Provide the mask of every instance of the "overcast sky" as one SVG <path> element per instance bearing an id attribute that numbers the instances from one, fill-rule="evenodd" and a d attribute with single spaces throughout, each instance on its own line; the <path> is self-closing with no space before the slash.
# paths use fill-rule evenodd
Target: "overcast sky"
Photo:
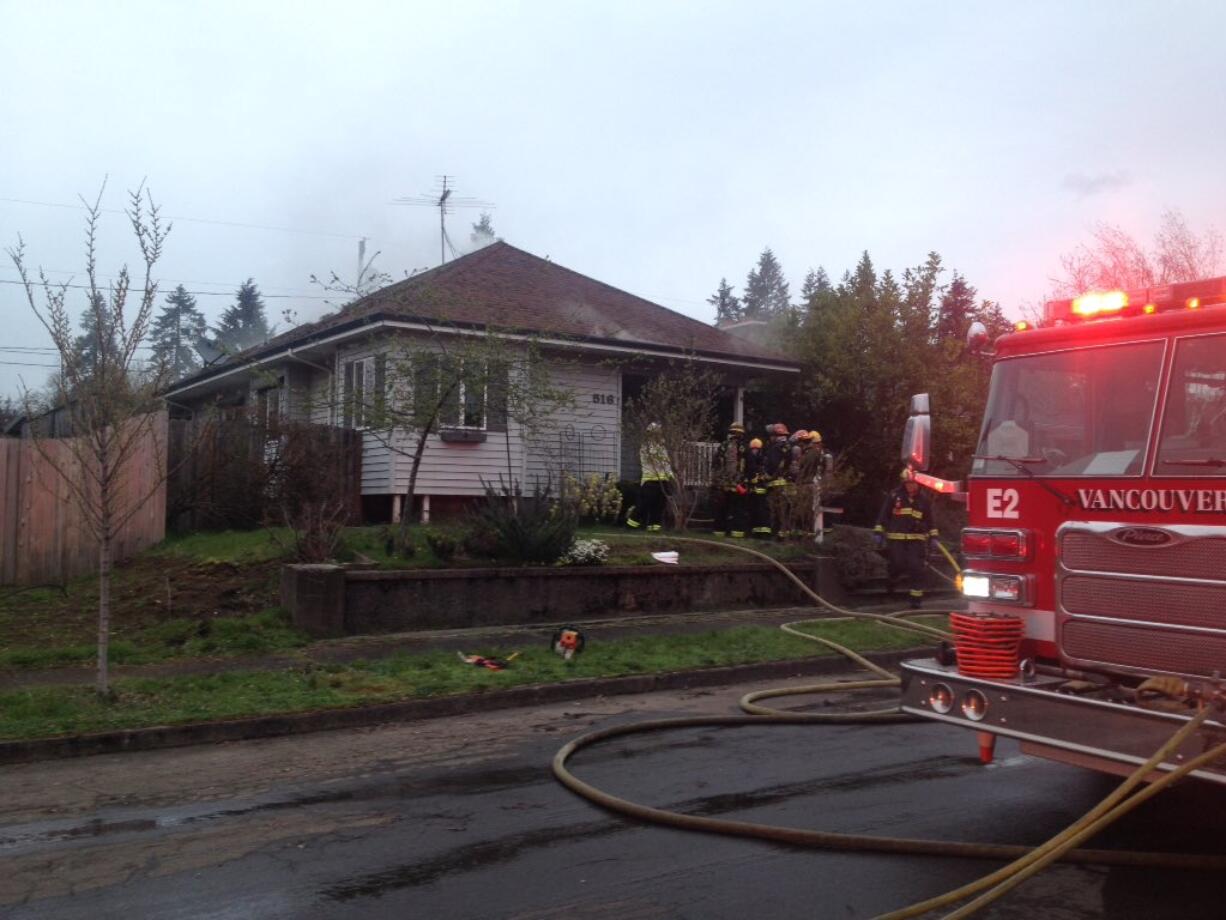
<path id="1" fill-rule="evenodd" d="M 431 191 L 439 174 L 456 175 L 460 194 L 489 200 L 497 233 L 514 245 L 706 321 L 714 317 L 705 301 L 725 274 L 738 290 L 764 245 L 774 248 L 797 294 L 806 269 L 822 265 L 836 278 L 867 248 L 880 268 L 916 265 L 933 249 L 1010 314 L 1043 297 L 1060 255 L 1103 219 L 1148 237 L 1165 206 L 1179 207 L 1200 230 L 1222 221 L 1226 199 L 1226 5 L 1219 2 L 838 3 L 606 2 L 389 3 L 327 2 L 157 3 L 0 0 L 0 244 L 26 239 L 30 260 L 65 278 L 82 270 L 81 211 L 13 201 L 71 204 L 110 177 L 104 205 L 116 208 L 143 178 L 175 225 L 159 270 L 165 285 L 226 294 L 198 298 L 212 321 L 249 275 L 268 296 L 270 319 L 289 306 L 305 321 L 326 310 L 307 281 L 311 272 L 352 274 L 359 236 L 380 252 L 379 267 L 398 276 L 439 259 L 437 214 L 391 201 Z M 0 347 L 50 345 L 13 285 L 0 283 Z M 103 272 L 134 256 L 120 214 L 104 224 Z M 3 363 L 31 359 L 0 350 L 0 394 L 43 381 L 45 370 Z M 474 211 L 453 215 L 449 233 L 466 245 Z M 0 281 L 16 277 L 6 258 Z"/>

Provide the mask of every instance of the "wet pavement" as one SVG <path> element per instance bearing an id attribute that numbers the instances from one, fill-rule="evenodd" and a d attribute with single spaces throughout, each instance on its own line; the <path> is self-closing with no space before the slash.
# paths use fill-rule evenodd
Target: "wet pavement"
<path id="1" fill-rule="evenodd" d="M 234 918 L 512 918 L 518 920 L 701 918 L 866 918 L 954 887 L 996 867 L 990 862 L 827 852 L 689 833 L 629 822 L 579 800 L 553 781 L 548 762 L 563 741 L 594 726 L 673 715 L 733 713 L 742 687 L 599 700 L 422 723 L 187 749 L 0 767 L 0 916 L 10 918 L 181 917 Z M 1022 756 L 1003 742 L 995 766 L 979 766 L 972 735 L 942 725 L 806 726 L 691 729 L 615 740 L 575 756 L 575 774 L 619 795 L 692 813 L 850 832 L 1037 843 L 1056 832 L 1108 792 L 1112 779 Z M 1024 885 L 982 916 L 1000 918 L 1218 918 L 1224 913 L 1216 879 L 1205 874 L 1059 865 Z M 1191 784 L 1149 802 L 1096 845 L 1226 852 L 1218 827 L 1226 790 Z"/>

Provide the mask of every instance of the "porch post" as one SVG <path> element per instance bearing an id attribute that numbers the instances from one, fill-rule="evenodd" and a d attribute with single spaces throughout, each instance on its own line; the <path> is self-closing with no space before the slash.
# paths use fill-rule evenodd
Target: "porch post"
<path id="1" fill-rule="evenodd" d="M 430 495 L 427 494 L 422 496 L 421 523 L 426 524 L 430 523 Z"/>
<path id="2" fill-rule="evenodd" d="M 744 394 L 745 390 L 743 386 L 738 385 L 735 390 L 733 413 L 733 421 L 740 424 L 744 423 Z"/>
<path id="3" fill-rule="evenodd" d="M 401 521 L 402 509 L 402 503 L 403 497 L 399 494 L 395 494 L 393 497 L 392 512 L 392 523 L 398 523 Z"/>

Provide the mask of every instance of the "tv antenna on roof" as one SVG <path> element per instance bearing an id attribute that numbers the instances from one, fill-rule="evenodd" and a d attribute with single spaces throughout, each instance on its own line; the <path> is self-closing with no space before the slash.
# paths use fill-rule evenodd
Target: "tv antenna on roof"
<path id="1" fill-rule="evenodd" d="M 436 187 L 432 193 L 394 199 L 394 204 L 424 207 L 434 207 L 438 209 L 440 221 L 440 264 L 445 263 L 447 250 L 449 247 L 454 258 L 458 253 L 447 234 L 445 220 L 447 215 L 455 210 L 467 208 L 495 209 L 494 204 L 470 197 L 459 196 L 455 195 L 454 176 L 443 175 L 436 177 Z"/>

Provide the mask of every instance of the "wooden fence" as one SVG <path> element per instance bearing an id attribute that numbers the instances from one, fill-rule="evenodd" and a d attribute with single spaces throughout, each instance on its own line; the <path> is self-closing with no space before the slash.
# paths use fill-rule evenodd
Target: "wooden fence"
<path id="1" fill-rule="evenodd" d="M 67 439 L 45 439 L 37 445 L 29 439 L 0 438 L 0 585 L 59 584 L 97 570 L 99 549 L 78 499 L 64 477 L 71 477 L 75 483 L 84 481 L 84 474 Z M 159 413 L 126 464 L 119 487 L 121 495 L 143 504 L 121 529 L 113 546 L 116 560 L 127 558 L 161 541 L 165 536 L 166 496 L 164 477 L 167 424 L 165 413 Z"/>

